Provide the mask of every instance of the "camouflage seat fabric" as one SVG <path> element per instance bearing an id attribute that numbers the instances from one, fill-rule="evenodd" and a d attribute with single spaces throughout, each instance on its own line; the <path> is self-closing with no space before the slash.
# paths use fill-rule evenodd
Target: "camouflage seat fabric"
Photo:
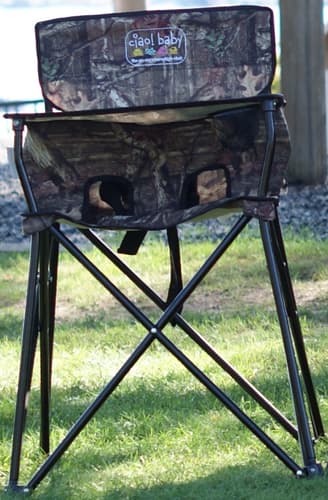
<path id="1" fill-rule="evenodd" d="M 173 105 L 189 102 L 204 102 L 246 98 L 267 91 L 271 85 L 275 69 L 275 48 L 272 10 L 265 7 L 243 6 L 185 10 L 159 11 L 64 18 L 40 22 L 36 26 L 36 33 L 39 67 L 39 77 L 44 97 L 55 107 L 64 111 L 129 108 L 142 106 Z"/>
<path id="2" fill-rule="evenodd" d="M 25 217 L 24 230 L 29 233 L 48 227 L 57 220 L 65 220 L 83 226 L 114 229 L 163 229 L 197 217 L 208 216 L 218 209 L 241 209 L 248 214 L 269 219 L 274 216 L 272 196 L 277 198 L 283 185 L 289 153 L 289 137 L 282 111 L 278 109 L 275 114 L 277 133 L 275 152 L 268 190 L 268 198 L 260 200 L 257 195 L 265 149 L 265 131 L 262 112 L 257 107 L 248 107 L 198 119 L 147 125 L 114 121 L 112 115 L 67 117 L 60 112 L 50 120 L 40 118 L 28 121 L 28 131 L 24 149 L 24 160 L 39 213 Z"/>

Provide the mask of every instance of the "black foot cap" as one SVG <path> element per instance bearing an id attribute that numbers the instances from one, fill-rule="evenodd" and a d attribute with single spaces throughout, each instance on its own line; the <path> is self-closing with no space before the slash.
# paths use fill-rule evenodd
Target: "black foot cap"
<path id="1" fill-rule="evenodd" d="M 32 492 L 33 491 L 29 488 L 25 486 L 19 486 L 16 484 L 8 484 L 8 485 L 4 490 L 8 495 L 13 494 L 19 494 L 24 495 L 26 496 L 31 494 Z"/>
<path id="2" fill-rule="evenodd" d="M 305 478 L 310 479 L 315 478 L 319 476 L 323 476 L 324 474 L 324 470 L 321 464 L 317 463 L 310 466 L 305 467 L 296 472 L 296 476 L 299 478 Z"/>

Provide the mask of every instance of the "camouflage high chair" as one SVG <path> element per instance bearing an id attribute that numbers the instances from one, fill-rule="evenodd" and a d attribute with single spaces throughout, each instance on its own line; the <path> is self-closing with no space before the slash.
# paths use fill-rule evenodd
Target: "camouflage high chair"
<path id="1" fill-rule="evenodd" d="M 278 218 L 278 203 L 290 152 L 289 137 L 282 109 L 284 102 L 282 95 L 272 95 L 270 90 L 275 68 L 275 46 L 272 11 L 267 8 L 244 6 L 206 9 L 145 12 L 76 17 L 40 22 L 36 27 L 40 82 L 47 107 L 45 113 L 10 115 L 15 133 L 15 159 L 28 207 L 23 224 L 25 233 L 31 234 L 31 253 L 9 488 L 28 492 L 38 485 L 147 349 L 156 341 L 164 346 L 277 457 L 298 477 L 318 475 L 322 469 L 315 456 L 314 441 L 324 433 L 304 346 Z M 239 234 L 254 217 L 258 221 L 282 335 L 295 418 L 294 423 L 284 415 L 256 388 L 220 355 L 183 316 L 183 305 Z M 49 450 L 49 415 L 58 256 L 59 244 L 84 266 L 145 329 L 145 336 L 123 365 L 84 412 L 53 451 Z M 182 330 L 224 370 L 299 443 L 300 457 L 295 459 L 279 445 L 170 340 L 164 329 L 169 323 Z M 119 252 L 136 254 L 148 230 L 166 230 L 170 253 L 171 276 L 165 301 L 139 277 L 99 236 L 100 230 L 126 230 Z M 223 215 L 230 211 L 240 212 L 230 230 L 190 280 L 183 285 L 177 226 L 186 221 Z M 37 339 L 40 343 L 41 385 L 41 447 L 49 455 L 25 486 L 19 486 L 23 435 Z M 121 270 L 158 307 L 158 319 L 154 322 L 93 263 L 62 228 L 64 223 L 76 226 L 84 237 Z"/>

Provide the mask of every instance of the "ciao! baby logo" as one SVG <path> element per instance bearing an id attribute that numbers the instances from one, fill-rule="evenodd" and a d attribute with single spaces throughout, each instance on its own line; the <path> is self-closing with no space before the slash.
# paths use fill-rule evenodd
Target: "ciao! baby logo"
<path id="1" fill-rule="evenodd" d="M 183 63 L 186 57 L 186 38 L 182 29 L 174 27 L 163 27 L 165 28 L 147 29 L 137 29 L 128 32 L 125 39 L 125 45 L 126 59 L 128 63 L 134 66 L 165 65 L 166 64 L 179 64 Z"/>

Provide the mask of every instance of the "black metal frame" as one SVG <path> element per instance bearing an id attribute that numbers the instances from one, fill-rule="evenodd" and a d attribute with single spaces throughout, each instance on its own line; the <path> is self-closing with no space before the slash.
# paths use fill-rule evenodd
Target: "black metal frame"
<path id="1" fill-rule="evenodd" d="M 278 217 L 276 208 L 276 217 L 273 221 L 259 220 L 260 231 L 281 330 L 296 421 L 295 426 L 260 392 L 232 366 L 185 320 L 180 312 L 184 303 L 253 217 L 242 214 L 237 221 L 196 273 L 171 301 L 165 302 L 95 233 L 88 229 L 80 229 L 82 234 L 156 304 L 162 312 L 157 322 L 153 322 L 114 285 L 65 234 L 57 223 L 43 232 L 33 234 L 31 243 L 30 264 L 25 317 L 23 330 L 22 349 L 9 483 L 7 489 L 13 491 L 30 492 L 40 483 L 101 406 L 113 392 L 134 365 L 156 339 L 174 356 L 277 457 L 298 477 L 312 477 L 322 474 L 322 465 L 317 462 L 314 447 L 314 441 L 324 435 L 324 431 L 307 358 Z M 64 438 L 50 454 L 49 439 L 50 428 L 49 417 L 51 390 L 52 352 L 54 333 L 57 275 L 59 244 L 63 247 L 89 271 L 146 330 L 146 335 L 127 360 L 75 423 Z M 286 451 L 279 446 L 183 353 L 164 333 L 164 328 L 170 321 L 179 327 L 224 370 L 293 437 L 299 442 L 302 464 L 297 463 Z M 41 448 L 49 455 L 24 487 L 19 485 L 20 464 L 22 451 L 22 442 L 27 412 L 26 401 L 30 388 L 38 336 L 40 340 L 41 388 Z M 275 142 L 274 116 L 276 100 L 272 95 L 260 104 L 264 110 L 267 136 L 267 143 L 263 171 L 258 193 L 262 200 L 266 195 Z M 24 165 L 22 153 L 22 140 L 25 123 L 24 116 L 15 116 L 13 123 L 15 134 L 15 155 L 17 168 L 30 212 L 36 214 L 37 208 Z"/>

